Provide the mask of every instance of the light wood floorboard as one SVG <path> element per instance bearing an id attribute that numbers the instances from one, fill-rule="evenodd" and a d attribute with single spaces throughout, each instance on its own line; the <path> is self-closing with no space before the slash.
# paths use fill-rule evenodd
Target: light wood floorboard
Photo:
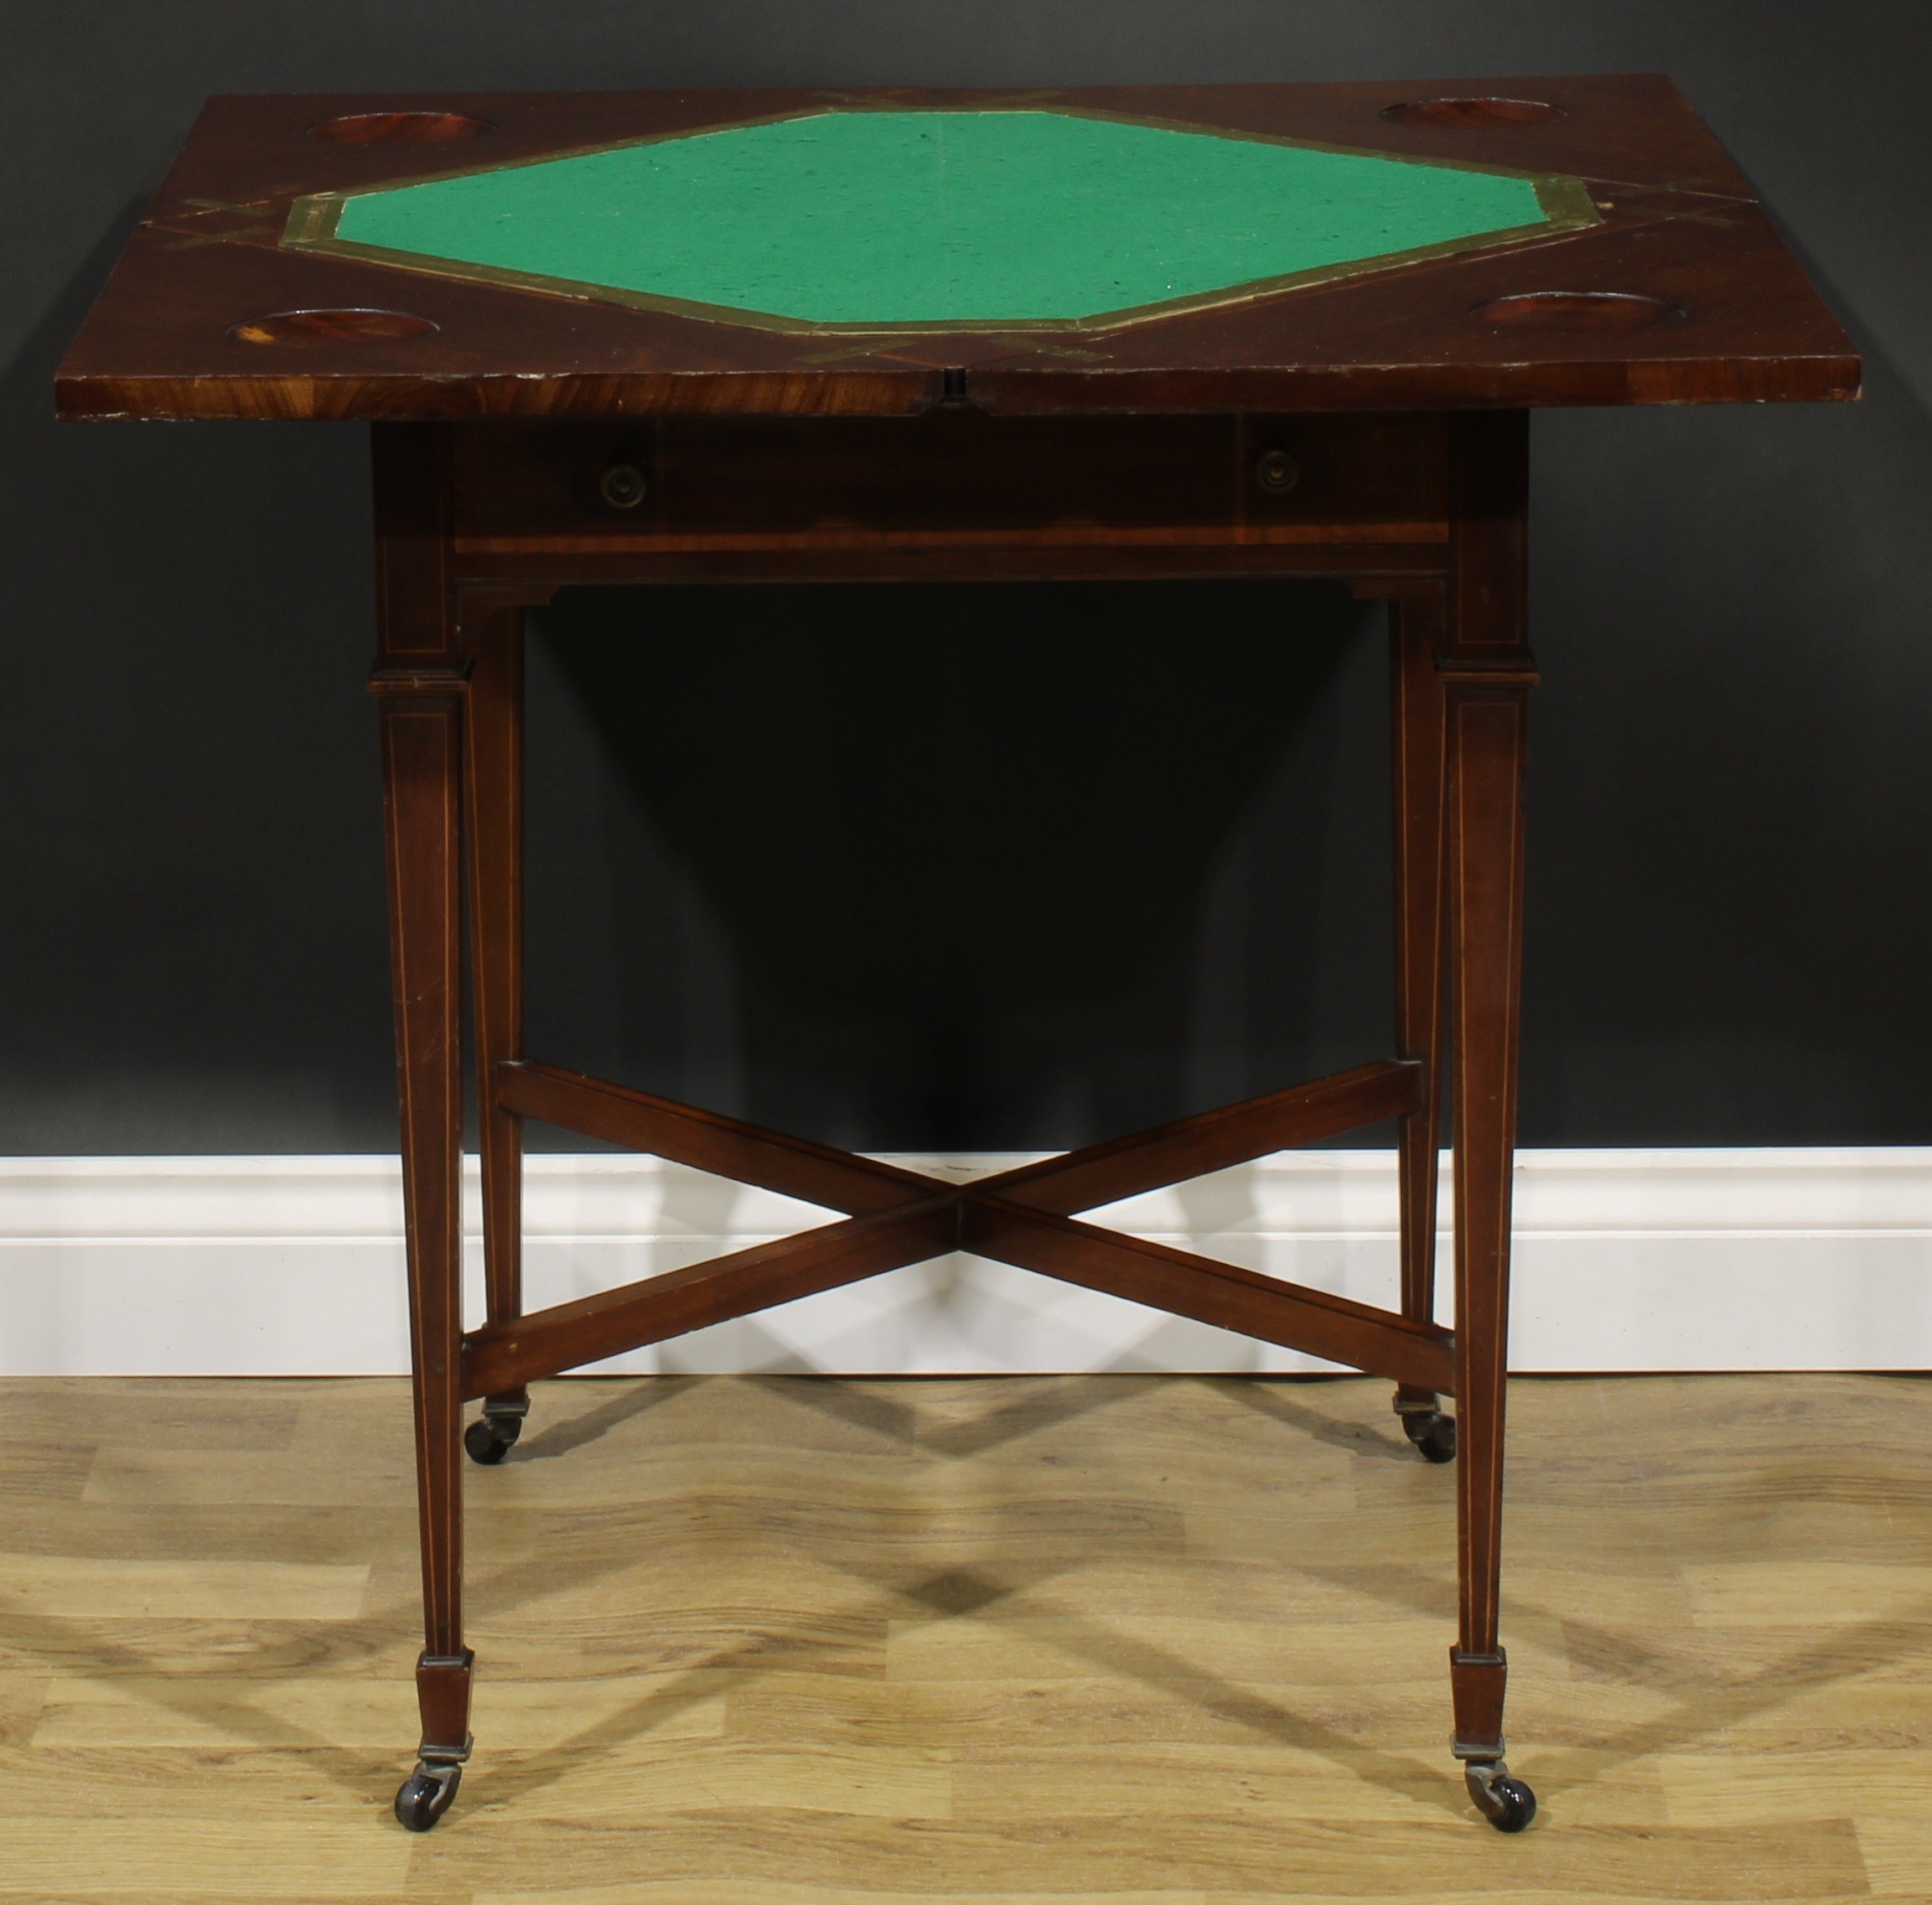
<path id="1" fill-rule="evenodd" d="M 1506 1840 L 1475 1820 L 1449 1754 L 1446 1649 L 1454 1633 L 1453 1476 L 1407 1450 L 1380 1382 L 1120 1377 L 868 1382 L 803 1378 L 560 1381 L 540 1387 L 526 1438 L 500 1470 L 467 1472 L 477 1752 L 451 1818 L 421 1839 L 395 1825 L 388 1804 L 412 1756 L 417 1587 L 407 1385 L 386 1380 L 0 1382 L 0 1901 L 5 1905 L 1262 1905 L 1266 1902 L 1932 1900 L 1932 1388 L 1914 1377 L 1525 1379 L 1513 1386 L 1505 1594 L 1513 1763 L 1543 1807 L 1528 1834 Z"/>

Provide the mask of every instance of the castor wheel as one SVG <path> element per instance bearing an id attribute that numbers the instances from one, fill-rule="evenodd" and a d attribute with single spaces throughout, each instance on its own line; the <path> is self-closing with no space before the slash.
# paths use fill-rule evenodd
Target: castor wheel
<path id="1" fill-rule="evenodd" d="M 1444 1464 L 1454 1459 L 1457 1451 L 1457 1435 L 1455 1418 L 1438 1411 L 1405 1414 L 1401 1417 L 1403 1430 L 1412 1444 L 1430 1463 Z"/>
<path id="2" fill-rule="evenodd" d="M 1465 1783 L 1472 1800 L 1481 1813 L 1500 1831 L 1514 1834 L 1524 1830 L 1536 1812 L 1536 1799 L 1529 1784 L 1509 1773 L 1505 1764 L 1500 1760 L 1488 1763 L 1470 1762 L 1465 1764 Z"/>
<path id="3" fill-rule="evenodd" d="M 491 1466 L 500 1463 L 510 1447 L 517 1442 L 530 1405 L 526 1393 L 521 1390 L 486 1398 L 480 1416 L 464 1431 L 464 1445 L 469 1457 L 479 1465 Z"/>
<path id="4" fill-rule="evenodd" d="M 484 1414 L 469 1426 L 464 1435 L 464 1447 L 470 1457 L 479 1465 L 500 1464 L 520 1436 L 521 1416 Z"/>
<path id="5" fill-rule="evenodd" d="M 419 1762 L 414 1771 L 398 1789 L 393 1804 L 396 1819 L 407 1830 L 417 1833 L 429 1831 L 448 1809 L 459 1787 L 462 1771 L 460 1764 Z"/>

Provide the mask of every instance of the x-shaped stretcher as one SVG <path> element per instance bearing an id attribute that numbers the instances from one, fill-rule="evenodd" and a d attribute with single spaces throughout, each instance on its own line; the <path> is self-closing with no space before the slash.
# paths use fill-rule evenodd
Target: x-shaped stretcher
<path id="1" fill-rule="evenodd" d="M 495 1073 L 501 1109 L 846 1214 L 842 1220 L 528 1315 L 487 1324 L 464 1338 L 461 1387 L 465 1400 L 500 1394 L 546 1375 L 958 1250 L 970 1252 L 1374 1373 L 1418 1390 L 1451 1391 L 1454 1385 L 1451 1332 L 1437 1326 L 1085 1222 L 1075 1214 L 1419 1110 L 1426 1074 L 1418 1060 L 1377 1063 L 961 1185 L 532 1061 L 503 1061 Z"/>

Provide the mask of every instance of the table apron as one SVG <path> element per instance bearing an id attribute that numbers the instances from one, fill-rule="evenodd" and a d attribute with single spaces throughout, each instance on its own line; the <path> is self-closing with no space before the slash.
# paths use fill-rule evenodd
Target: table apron
<path id="1" fill-rule="evenodd" d="M 1442 574 L 1448 564 L 1447 419 L 1427 414 L 992 417 L 965 406 L 942 406 L 914 417 L 753 419 L 676 417 L 606 423 L 451 426 L 449 546 L 463 580 L 956 579 L 1000 577 Z"/>

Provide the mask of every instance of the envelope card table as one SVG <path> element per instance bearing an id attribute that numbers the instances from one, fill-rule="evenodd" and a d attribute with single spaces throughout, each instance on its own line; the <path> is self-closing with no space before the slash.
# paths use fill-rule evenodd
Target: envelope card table
<path id="1" fill-rule="evenodd" d="M 1505 1766 L 1498 1587 L 1523 857 L 1528 412 L 1536 406 L 1850 399 L 1859 364 L 1738 172 L 1667 80 L 1641 76 L 1436 84 L 1249 85 L 961 93 L 882 91 L 225 97 L 210 101 L 58 374 L 58 408 L 70 418 L 366 420 L 372 425 L 381 719 L 427 1645 L 417 1669 L 422 1739 L 396 1810 L 420 1831 L 448 1809 L 472 1746 L 460 1596 L 462 1450 L 489 1465 L 515 1442 L 531 1380 L 943 1253 L 965 1250 L 1391 1378 L 1401 1425 L 1424 1457 L 1458 1463 L 1459 1624 L 1450 1656 L 1454 1747 L 1476 1809 L 1505 1831 L 1526 1825 L 1536 1800 Z M 1229 577 L 1333 577 L 1390 605 L 1396 829 L 1393 1052 L 1343 1073 L 966 1184 L 939 1180 L 546 1064 L 521 1038 L 520 739 L 524 611 L 573 582 Z M 628 1146 L 824 1206 L 837 1219 L 775 1242 L 527 1315 L 519 1296 L 520 1132 L 525 1119 Z M 1116 1199 L 1384 1120 L 1399 1121 L 1401 1307 L 1389 1312 L 1080 1221 Z M 487 1320 L 465 1332 L 459 1299 L 463 934 L 468 934 L 484 1198 Z M 1453 1155 L 1454 1328 L 1436 1322 L 1432 1255 L 1443 1104 Z"/>

